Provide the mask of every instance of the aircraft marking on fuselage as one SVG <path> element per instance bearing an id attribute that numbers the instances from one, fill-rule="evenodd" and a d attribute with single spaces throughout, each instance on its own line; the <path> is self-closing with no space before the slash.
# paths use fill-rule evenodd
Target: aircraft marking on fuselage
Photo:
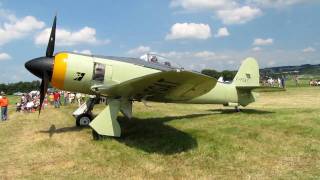
<path id="1" fill-rule="evenodd" d="M 77 81 L 81 81 L 85 75 L 85 73 L 80 72 L 76 72 L 75 77 L 74 75 L 74 80 Z"/>
<path id="2" fill-rule="evenodd" d="M 248 82 L 249 79 L 247 78 L 238 78 L 235 80 L 240 81 L 244 83 Z"/>

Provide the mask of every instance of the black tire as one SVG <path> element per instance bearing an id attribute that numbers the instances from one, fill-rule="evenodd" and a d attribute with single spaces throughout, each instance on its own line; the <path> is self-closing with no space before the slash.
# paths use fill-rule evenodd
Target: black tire
<path id="1" fill-rule="evenodd" d="M 89 125 L 89 124 L 92 120 L 93 119 L 91 115 L 87 114 L 82 114 L 76 117 L 76 126 L 79 127 L 85 127 Z"/>
<path id="2" fill-rule="evenodd" d="M 104 139 L 105 137 L 105 136 L 98 134 L 93 128 L 92 130 L 92 134 L 93 140 L 98 141 L 100 141 Z"/>

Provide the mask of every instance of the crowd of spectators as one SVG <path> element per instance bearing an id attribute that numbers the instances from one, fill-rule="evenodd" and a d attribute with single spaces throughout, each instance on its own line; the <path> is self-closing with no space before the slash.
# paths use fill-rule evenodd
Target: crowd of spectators
<path id="1" fill-rule="evenodd" d="M 312 86 L 320 86 L 320 80 L 311 79 L 309 82 L 309 85 Z"/>
<path id="2" fill-rule="evenodd" d="M 263 80 L 262 79 L 262 84 L 263 86 L 274 87 L 285 88 L 285 78 L 283 77 L 279 77 L 276 79 L 275 79 L 271 77 Z"/>
<path id="3" fill-rule="evenodd" d="M 60 106 L 65 105 L 63 106 L 70 104 L 77 104 L 79 107 L 85 100 L 85 95 L 80 93 L 73 93 L 65 91 L 55 91 L 46 94 L 42 107 L 42 108 L 46 108 L 49 105 L 53 106 L 56 108 L 60 108 Z M 16 105 L 16 111 L 19 112 L 34 112 L 39 108 L 40 104 L 40 93 L 37 91 L 34 92 L 26 93 L 21 96 L 20 100 Z"/>
<path id="4" fill-rule="evenodd" d="M 31 93 L 26 93 L 21 96 L 20 100 L 21 101 L 16 103 L 16 111 L 19 112 L 21 111 L 26 112 L 33 112 L 39 107 L 40 101 L 40 97 L 38 92 L 29 92 Z"/>

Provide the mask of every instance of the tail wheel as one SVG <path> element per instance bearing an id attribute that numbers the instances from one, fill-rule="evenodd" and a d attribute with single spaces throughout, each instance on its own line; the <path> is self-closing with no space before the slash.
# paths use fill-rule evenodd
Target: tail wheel
<path id="1" fill-rule="evenodd" d="M 81 114 L 83 115 L 79 115 L 76 119 L 76 126 L 81 127 L 79 126 L 85 127 L 83 126 L 88 126 L 92 120 L 92 116 L 88 114 Z"/>

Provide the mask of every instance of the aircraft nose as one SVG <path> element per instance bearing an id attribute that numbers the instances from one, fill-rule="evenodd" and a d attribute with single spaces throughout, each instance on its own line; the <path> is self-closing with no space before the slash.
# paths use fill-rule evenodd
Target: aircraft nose
<path id="1" fill-rule="evenodd" d="M 42 79 L 44 75 L 42 74 L 46 73 L 49 77 L 49 80 L 51 80 L 53 69 L 53 58 L 49 57 L 41 57 L 33 59 L 25 63 L 25 68 L 30 72 L 36 76 Z"/>

